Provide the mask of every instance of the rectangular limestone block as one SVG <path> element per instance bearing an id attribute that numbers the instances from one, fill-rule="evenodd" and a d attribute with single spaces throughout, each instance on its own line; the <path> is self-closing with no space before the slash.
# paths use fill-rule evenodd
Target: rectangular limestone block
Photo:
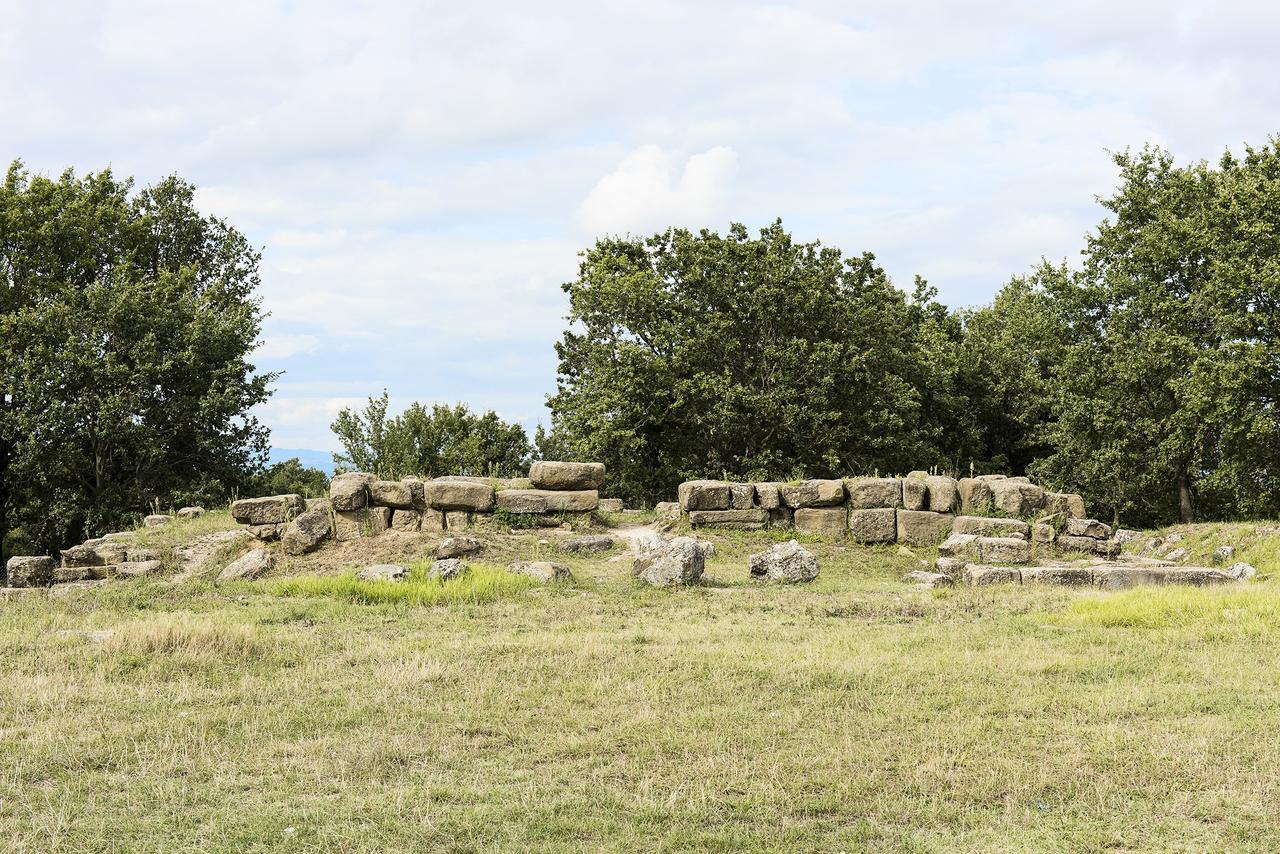
<path id="1" fill-rule="evenodd" d="M 47 587 L 52 583 L 55 566 L 55 560 L 50 556 L 13 556 L 7 561 L 6 566 L 8 586 L 16 588 Z"/>
<path id="2" fill-rule="evenodd" d="M 712 526 L 716 527 L 740 529 L 762 529 L 768 520 L 768 511 L 758 508 L 745 510 L 692 511 L 688 514 L 690 525 L 694 527 Z"/>
<path id="3" fill-rule="evenodd" d="M 795 483 L 784 484 L 781 488 L 781 500 L 787 507 L 796 508 L 830 507 L 844 504 L 846 495 L 843 481 L 836 479 L 811 479 Z"/>
<path id="4" fill-rule="evenodd" d="M 1062 586 L 1089 586 L 1092 582 L 1092 570 L 1088 567 L 1073 567 L 1046 566 L 1042 567 L 1024 567 L 1021 571 L 1022 584 L 1046 584 Z"/>
<path id="5" fill-rule="evenodd" d="M 446 511 L 444 515 L 445 529 L 450 531 L 457 530 L 466 530 L 472 527 L 472 513 L 465 511 Z"/>
<path id="6" fill-rule="evenodd" d="M 599 499 L 598 509 L 600 512 L 615 513 L 620 513 L 624 508 L 624 503 L 622 499 L 611 498 L 607 499 Z"/>
<path id="7" fill-rule="evenodd" d="M 795 510 L 794 517 L 794 526 L 797 531 L 817 534 L 834 539 L 841 539 L 845 536 L 848 525 L 846 507 L 839 507 L 806 507 Z"/>
<path id="8" fill-rule="evenodd" d="M 731 508 L 732 498 L 732 490 L 730 484 L 721 481 L 703 480 L 694 480 L 681 483 L 678 488 L 678 500 L 681 507 L 685 512 L 696 510 L 727 510 Z"/>
<path id="9" fill-rule="evenodd" d="M 421 526 L 422 514 L 418 511 L 410 509 L 395 509 L 392 515 L 391 527 L 396 530 L 404 532 L 415 532 L 419 531 Z"/>
<path id="10" fill-rule="evenodd" d="M 976 541 L 979 552 L 979 560 L 985 564 L 1014 564 L 1027 563 L 1030 559 L 1030 543 L 1023 539 L 1014 537 L 978 537 Z"/>
<path id="11" fill-rule="evenodd" d="M 893 543 L 896 539 L 896 510 L 889 508 L 874 508 L 849 510 L 848 521 L 849 529 L 853 539 L 857 542 L 866 544 Z"/>
<path id="12" fill-rule="evenodd" d="M 1094 566 L 1092 570 L 1092 582 L 1094 586 L 1107 590 L 1126 589 L 1137 586 L 1159 585 L 1166 582 L 1166 574 L 1163 568 L 1157 567 L 1125 566 Z"/>
<path id="13" fill-rule="evenodd" d="M 1027 539 L 1030 533 L 1030 524 L 1017 519 L 961 515 L 954 517 L 952 532 L 956 534 L 969 534 L 979 536 L 993 536 L 997 537 L 1017 535 Z"/>
<path id="14" fill-rule="evenodd" d="M 233 518 L 240 524 L 257 525 L 286 523 L 296 516 L 306 511 L 306 503 L 300 495 L 294 494 L 272 496 L 239 500 L 232 503 L 230 510 Z"/>
<path id="15" fill-rule="evenodd" d="M 420 531 L 440 533 L 446 530 L 445 512 L 432 509 L 421 511 L 422 516 L 420 527 Z"/>
<path id="16" fill-rule="evenodd" d="M 584 512 L 596 510 L 599 504 L 598 490 L 581 490 L 567 491 L 532 489 L 501 490 L 496 494 L 497 506 L 513 513 L 534 514 L 561 512 Z"/>
<path id="17" fill-rule="evenodd" d="M 369 503 L 374 506 L 389 507 L 395 509 L 409 509 L 413 507 L 413 489 L 409 484 L 402 481 L 392 481 L 378 480 L 368 484 L 369 496 Z"/>
<path id="18" fill-rule="evenodd" d="M 529 478 L 534 488 L 561 491 L 577 491 L 598 490 L 604 485 L 605 467 L 603 463 L 591 463 L 548 461 L 540 461 L 532 464 L 529 473 Z"/>
<path id="19" fill-rule="evenodd" d="M 494 507 L 494 491 L 491 484 L 451 479 L 436 479 L 426 483 L 424 487 L 427 505 L 432 509 L 452 511 L 489 512 Z"/>
<path id="20" fill-rule="evenodd" d="M 391 521 L 391 508 L 370 508 L 366 507 L 354 510 L 334 510 L 334 536 L 337 541 L 342 542 L 378 535 L 389 528 Z"/>
<path id="21" fill-rule="evenodd" d="M 946 476 L 928 476 L 926 480 L 928 495 L 928 509 L 933 512 L 953 513 L 959 510 L 960 498 L 957 481 L 953 478 Z"/>
<path id="22" fill-rule="evenodd" d="M 769 510 L 774 510 L 781 506 L 781 501 L 780 484 L 773 482 L 764 482 L 755 484 L 756 499 L 759 506 L 764 509 Z"/>
<path id="23" fill-rule="evenodd" d="M 896 511 L 897 541 L 911 546 L 937 546 L 946 539 L 951 530 L 954 517 L 948 514 L 936 513 L 929 511 L 914 511 L 901 509 Z"/>
<path id="24" fill-rule="evenodd" d="M 754 507 L 756 494 L 754 485 L 749 483 L 735 483 L 730 486 L 731 496 L 731 505 L 730 509 L 737 510 L 746 510 Z"/>
<path id="25" fill-rule="evenodd" d="M 902 480 L 902 506 L 909 510 L 928 510 L 928 489 L 925 472 L 914 472 Z"/>
<path id="26" fill-rule="evenodd" d="M 1078 494 L 1069 494 L 1046 491 L 1045 496 L 1045 511 L 1049 513 L 1062 513 L 1067 516 L 1075 518 L 1086 518 L 1086 509 L 1082 496 Z"/>
<path id="27" fill-rule="evenodd" d="M 769 527 L 776 528 L 790 528 L 794 526 L 794 511 L 790 508 L 781 506 L 767 510 Z"/>
<path id="28" fill-rule="evenodd" d="M 996 584 L 1017 584 L 1021 582 L 1021 572 L 1018 568 L 986 566 L 979 564 L 970 564 L 965 567 L 964 574 L 964 581 L 971 586 L 984 586 Z"/>
<path id="29" fill-rule="evenodd" d="M 845 480 L 844 484 L 849 498 L 850 509 L 898 508 L 902 506 L 902 482 L 896 478 L 882 478 L 862 477 Z"/>

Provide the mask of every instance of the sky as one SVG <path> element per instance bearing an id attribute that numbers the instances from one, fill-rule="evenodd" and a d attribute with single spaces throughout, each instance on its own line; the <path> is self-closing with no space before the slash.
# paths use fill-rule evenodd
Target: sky
<path id="1" fill-rule="evenodd" d="M 1084 236 L 1105 214 L 1095 201 L 1116 186 L 1109 152 L 1157 143 L 1182 160 L 1214 158 L 1280 132 L 1280 4 L 1258 2 L 898 3 L 601 2 L 526 3 L 126 2 L 0 2 L 0 155 L 46 174 L 107 168 L 145 184 L 174 173 L 197 185 L 201 210 L 228 220 L 263 250 L 261 298 L 267 317 L 254 364 L 283 375 L 258 413 L 279 448 L 335 449 L 329 425 L 337 412 L 387 388 L 395 411 L 413 402 L 466 402 L 532 428 L 548 421 L 545 399 L 555 388 L 555 343 L 566 328 L 563 283 L 575 277 L 581 251 L 604 234 L 648 234 L 671 225 L 721 230 L 738 221 L 755 230 L 780 217 L 796 238 L 837 246 L 850 255 L 872 250 L 899 286 L 923 274 L 951 307 L 985 304 L 1005 281 L 1046 259 L 1076 263 Z"/>

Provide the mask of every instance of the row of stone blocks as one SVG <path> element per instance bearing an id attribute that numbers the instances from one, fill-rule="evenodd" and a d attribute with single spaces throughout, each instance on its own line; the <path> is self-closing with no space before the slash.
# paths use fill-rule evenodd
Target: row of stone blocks
<path id="1" fill-rule="evenodd" d="M 534 463 L 527 479 L 503 479 L 447 475 L 427 481 L 412 476 L 398 481 L 381 480 L 368 473 L 343 473 L 332 478 L 329 498 L 305 500 L 295 494 L 239 500 L 231 505 L 231 515 L 261 539 L 281 539 L 286 552 L 299 555 L 313 550 L 330 537 L 340 542 L 378 534 L 389 529 L 438 532 L 470 528 L 476 514 L 490 514 L 500 509 L 510 513 L 536 515 L 591 512 L 600 509 L 599 487 L 604 483 L 604 464 L 546 461 Z"/>

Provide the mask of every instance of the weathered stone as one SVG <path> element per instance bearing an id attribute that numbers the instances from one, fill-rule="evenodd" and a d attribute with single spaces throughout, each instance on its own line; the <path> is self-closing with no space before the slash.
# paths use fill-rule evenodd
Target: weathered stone
<path id="1" fill-rule="evenodd" d="M 446 514 L 442 511 L 431 509 L 420 511 L 421 515 L 420 530 L 424 532 L 440 533 L 446 530 Z"/>
<path id="2" fill-rule="evenodd" d="M 1097 545 L 1098 541 L 1093 538 L 1060 534 L 1055 541 L 1056 546 L 1063 551 L 1072 551 L 1079 552 L 1094 553 Z"/>
<path id="3" fill-rule="evenodd" d="M 89 579 L 105 579 L 115 577 L 118 573 L 120 567 L 127 564 L 115 564 L 87 567 L 83 567 Z"/>
<path id="4" fill-rule="evenodd" d="M 47 588 L 48 597 L 70 597 L 96 590 L 107 583 L 106 579 L 97 579 L 71 582 L 60 584 Z"/>
<path id="5" fill-rule="evenodd" d="M 835 539 L 843 539 L 848 528 L 848 517 L 846 507 L 840 507 L 808 507 L 796 509 L 793 516 L 793 524 L 797 531 L 816 534 Z"/>
<path id="6" fill-rule="evenodd" d="M 844 482 L 836 479 L 811 479 L 793 483 L 783 484 L 780 488 L 780 496 L 783 504 L 794 509 L 820 507 L 830 507 L 843 504 L 845 500 Z"/>
<path id="7" fill-rule="evenodd" d="M 177 517 L 181 519 L 193 519 L 204 515 L 206 511 L 202 506 L 188 506 L 180 508 L 177 512 Z"/>
<path id="8" fill-rule="evenodd" d="M 122 531 L 120 532 L 113 532 L 105 534 L 102 539 L 109 541 L 128 541 L 135 540 L 139 534 L 135 531 Z"/>
<path id="9" fill-rule="evenodd" d="M 1139 586 L 1164 584 L 1166 573 L 1162 568 L 1156 567 L 1128 566 L 1094 566 L 1092 570 L 1092 582 L 1094 586 L 1107 590 L 1124 589 Z"/>
<path id="10" fill-rule="evenodd" d="M 1026 540 L 1010 537 L 978 537 L 977 542 L 981 562 L 985 564 L 1012 564 L 1025 563 L 1030 560 L 1030 545 Z"/>
<path id="11" fill-rule="evenodd" d="M 1171 562 L 1177 562 L 1185 560 L 1190 554 L 1189 550 L 1183 547 L 1179 547 L 1165 554 L 1162 559 Z"/>
<path id="12" fill-rule="evenodd" d="M 537 514 L 559 512 L 585 512 L 597 509 L 599 502 L 598 492 L 594 490 L 562 491 L 535 489 L 526 490 L 502 490 L 497 493 L 497 506 L 513 513 L 528 514 Z"/>
<path id="13" fill-rule="evenodd" d="M 914 583 L 923 588 L 927 589 L 936 587 L 953 586 L 955 581 L 948 574 L 915 570 L 904 575 L 902 580 L 907 583 Z"/>
<path id="14" fill-rule="evenodd" d="M 61 552 L 62 563 L 64 567 L 87 566 L 100 566 L 124 562 L 127 558 L 128 550 L 125 545 L 118 541 L 98 540 L 92 544 L 86 543 Z"/>
<path id="15" fill-rule="evenodd" d="M 990 513 L 994 507 L 994 497 L 990 487 L 990 481 L 982 478 L 962 478 L 957 483 L 957 487 L 960 497 L 962 511 L 973 516 L 980 516 Z"/>
<path id="16" fill-rule="evenodd" d="M 1097 520 L 1076 518 L 1067 518 L 1063 533 L 1068 536 L 1079 537 L 1087 537 L 1095 539 L 1106 539 L 1112 536 L 1112 528 Z"/>
<path id="17" fill-rule="evenodd" d="M 395 509 L 392 514 L 391 523 L 391 529 L 406 533 L 413 533 L 420 531 L 422 515 L 420 511 L 411 509 Z"/>
<path id="18" fill-rule="evenodd" d="M 573 553 L 600 552 L 606 552 L 612 549 L 615 545 L 613 538 L 607 535 L 582 535 L 563 541 L 559 546 L 561 551 Z"/>
<path id="19" fill-rule="evenodd" d="M 883 478 L 861 477 L 845 480 L 844 484 L 848 497 L 849 509 L 902 508 L 902 482 L 896 478 Z"/>
<path id="20" fill-rule="evenodd" d="M 273 541 L 279 539 L 282 535 L 285 525 L 281 524 L 265 524 L 263 525 L 252 525 L 248 527 L 248 531 L 256 538 L 263 541 Z"/>
<path id="21" fill-rule="evenodd" d="M 364 567 L 357 574 L 358 579 L 364 581 L 377 581 L 398 582 L 403 580 L 407 572 L 406 566 L 393 564 L 377 564 Z"/>
<path id="22" fill-rule="evenodd" d="M 960 534 L 952 533 L 939 545 L 939 554 L 944 557 L 966 558 L 976 561 L 980 558 L 979 536 L 972 534 Z"/>
<path id="23" fill-rule="evenodd" d="M 54 582 L 54 559 L 43 553 L 38 556 L 28 556 L 10 557 L 9 561 L 5 563 L 5 571 L 8 572 L 9 584 L 13 588 L 45 588 Z"/>
<path id="24" fill-rule="evenodd" d="M 160 556 L 156 549 L 142 547 L 130 546 L 126 548 L 124 562 L 143 562 L 147 561 L 158 560 Z"/>
<path id="25" fill-rule="evenodd" d="M 430 508 L 447 511 L 454 510 L 473 512 L 490 512 L 494 505 L 494 491 L 490 484 L 438 478 L 425 483 L 424 489 L 427 503 Z"/>
<path id="26" fill-rule="evenodd" d="M 540 461 L 532 464 L 529 473 L 529 479 L 535 489 L 576 491 L 587 490 L 598 490 L 603 486 L 605 478 L 605 466 L 601 463 L 560 462 L 556 461 Z"/>
<path id="27" fill-rule="evenodd" d="M 681 508 L 679 502 L 658 502 L 655 506 L 655 515 L 658 520 L 671 521 L 678 521 L 681 515 Z"/>
<path id="28" fill-rule="evenodd" d="M 326 497 L 306 498 L 305 503 L 306 511 L 311 511 L 322 510 L 327 512 L 333 509 L 331 498 Z"/>
<path id="29" fill-rule="evenodd" d="M 1234 579 L 1243 581 L 1255 577 L 1257 572 L 1253 566 L 1247 563 L 1241 562 L 1236 562 L 1228 569 L 1224 571 Z"/>
<path id="30" fill-rule="evenodd" d="M 469 530 L 473 525 L 473 514 L 468 511 L 443 511 L 444 530 Z"/>
<path id="31" fill-rule="evenodd" d="M 54 569 L 52 573 L 52 584 L 60 584 L 87 580 L 91 578 L 91 567 L 83 566 L 62 566 Z"/>
<path id="32" fill-rule="evenodd" d="M 331 480 L 330 489 L 330 497 L 331 507 L 336 511 L 352 511 L 367 507 L 369 499 L 369 485 L 377 479 L 371 474 L 359 472 L 348 472 L 336 476 Z"/>
<path id="33" fill-rule="evenodd" d="M 980 564 L 968 564 L 964 570 L 963 576 L 966 584 L 973 586 L 983 586 L 1008 583 L 1017 584 L 1021 582 L 1021 572 L 1018 568 L 988 566 Z"/>
<path id="34" fill-rule="evenodd" d="M 1218 565 L 1223 565 L 1231 562 L 1235 555 L 1235 547 L 1228 545 L 1223 545 L 1214 549 L 1211 555 L 1211 562 Z"/>
<path id="35" fill-rule="evenodd" d="M 508 571 L 525 576 L 539 583 L 551 583 L 571 580 L 573 576 L 570 569 L 565 565 L 548 561 L 516 561 L 508 565 Z"/>
<path id="36" fill-rule="evenodd" d="M 244 555 L 227 565 L 219 575 L 219 580 L 247 580 L 256 578 L 268 572 L 274 565 L 274 556 L 265 549 L 252 549 Z"/>
<path id="37" fill-rule="evenodd" d="M 1086 512 L 1083 497 L 1077 494 L 1069 494 L 1046 491 L 1044 507 L 1049 513 L 1062 513 L 1066 516 L 1074 518 L 1085 518 Z"/>
<path id="38" fill-rule="evenodd" d="M 677 537 L 639 556 L 633 561 L 632 573 L 635 578 L 654 586 L 671 586 L 693 584 L 700 579 L 704 571 L 705 559 L 697 541 L 690 537 Z"/>
<path id="39" fill-rule="evenodd" d="M 410 495 L 410 509 L 421 511 L 427 508 L 424 483 L 419 477 L 413 476 L 409 476 L 401 479 L 401 482 L 409 489 Z"/>
<path id="40" fill-rule="evenodd" d="M 895 542 L 897 534 L 896 510 L 889 508 L 876 508 L 872 509 L 853 509 L 848 512 L 848 522 L 849 530 L 854 541 L 865 544 L 890 543 Z"/>
<path id="41" fill-rule="evenodd" d="M 768 512 L 760 508 L 754 508 L 747 510 L 698 511 L 690 511 L 688 515 L 690 525 L 694 527 L 712 526 L 726 528 L 749 530 L 763 528 L 768 519 Z"/>
<path id="42" fill-rule="evenodd" d="M 926 475 L 924 472 L 914 472 L 902 480 L 902 507 L 909 510 L 924 510 L 928 508 L 928 487 L 925 479 Z"/>
<path id="43" fill-rule="evenodd" d="M 930 476 L 925 478 L 928 494 L 928 510 L 941 513 L 955 513 L 959 508 L 960 501 L 957 481 L 953 478 L 946 476 Z"/>
<path id="44" fill-rule="evenodd" d="M 748 561 L 749 574 L 753 578 L 760 580 L 784 583 L 799 583 L 812 581 L 819 575 L 819 564 L 817 558 L 794 539 L 784 543 L 776 544 L 766 551 L 750 555 Z"/>
<path id="45" fill-rule="evenodd" d="M 456 558 L 481 552 L 484 548 L 484 543 L 474 537 L 462 536 L 449 536 L 440 541 L 435 550 L 435 557 L 439 559 Z"/>
<path id="46" fill-rule="evenodd" d="M 717 551 L 717 547 L 713 542 L 706 540 L 698 540 L 698 547 L 703 551 L 704 560 L 711 560 L 715 555 Z"/>
<path id="47" fill-rule="evenodd" d="M 129 562 L 121 564 L 117 567 L 117 575 L 124 577 L 142 577 L 157 574 L 162 571 L 162 562 L 158 560 L 148 560 L 146 561 Z"/>
<path id="48" fill-rule="evenodd" d="M 411 509 L 413 505 L 413 491 L 409 484 L 399 481 L 376 480 L 368 485 L 370 505 L 388 507 L 395 509 Z"/>
<path id="49" fill-rule="evenodd" d="M 678 503 L 685 512 L 696 510 L 727 510 L 731 508 L 732 498 L 731 485 L 725 482 L 709 480 L 694 480 L 681 483 L 678 488 Z"/>
<path id="50" fill-rule="evenodd" d="M 1203 567 L 1176 567 L 1165 569 L 1165 575 L 1166 583 L 1195 586 L 1209 586 L 1233 582 L 1237 580 L 1222 570 Z"/>
<path id="51" fill-rule="evenodd" d="M 1021 579 L 1023 584 L 1047 584 L 1063 586 L 1088 586 L 1093 582 L 1092 570 L 1088 567 L 1054 566 L 1038 566 L 1034 567 L 1023 567 L 1021 571 Z"/>
<path id="52" fill-rule="evenodd" d="M 451 580 L 461 576 L 466 572 L 467 566 L 458 558 L 447 558 L 434 561 L 428 573 L 428 578 L 437 578 L 443 581 Z"/>
<path id="53" fill-rule="evenodd" d="M 238 523 L 248 525 L 283 524 L 306 510 L 306 504 L 300 495 L 294 494 L 280 495 L 238 500 L 232 503 L 230 510 L 232 516 Z"/>
<path id="54" fill-rule="evenodd" d="M 961 559 L 949 557 L 940 557 L 934 560 L 935 571 L 942 574 L 945 574 L 954 579 L 960 577 L 963 573 L 963 571 L 968 562 Z"/>
<path id="55" fill-rule="evenodd" d="M 929 511 L 914 511 L 902 509 L 896 512 L 897 542 L 915 546 L 936 546 L 945 540 L 952 527 L 954 517 L 948 514 L 936 513 Z"/>
<path id="56" fill-rule="evenodd" d="M 767 510 L 771 510 L 776 509 L 781 506 L 781 497 L 780 484 L 775 482 L 755 483 L 756 500 L 760 507 Z"/>
<path id="57" fill-rule="evenodd" d="M 392 512 L 390 508 L 374 508 L 366 507 L 348 511 L 334 511 L 332 520 L 334 537 L 339 543 L 377 535 L 388 529 Z"/>
<path id="58" fill-rule="evenodd" d="M 624 503 L 622 499 L 612 498 L 607 499 L 598 499 L 597 511 L 605 513 L 621 513 L 624 508 Z"/>
<path id="59" fill-rule="evenodd" d="M 1030 525 L 1022 520 L 993 517 L 966 516 L 956 516 L 952 525 L 952 532 L 960 534 L 971 534 L 981 536 L 1019 536 L 1025 538 L 1030 536 Z"/>
<path id="60" fill-rule="evenodd" d="M 145 517 L 143 521 L 144 527 L 151 528 L 163 526 L 168 524 L 173 521 L 173 516 L 162 514 L 153 514 Z"/>
<path id="61" fill-rule="evenodd" d="M 1004 479 L 987 482 L 993 497 L 994 508 L 1011 516 L 1018 517 L 1030 516 L 1045 507 L 1045 491 L 1041 488 L 1024 480 Z"/>
<path id="62" fill-rule="evenodd" d="M 1054 540 L 1057 533 L 1053 525 L 1041 522 L 1037 522 L 1032 527 L 1031 536 L 1032 542 L 1042 544 L 1051 544 Z"/>
<path id="63" fill-rule="evenodd" d="M 1142 536 L 1139 531 L 1120 528 L 1122 529 L 1116 529 L 1113 535 L 1113 541 L 1120 545 L 1126 544 Z"/>
<path id="64" fill-rule="evenodd" d="M 1120 553 L 1121 549 L 1120 545 L 1112 540 L 1096 540 L 1094 550 L 1095 554 L 1111 559 L 1117 558 Z"/>
<path id="65" fill-rule="evenodd" d="M 287 525 L 282 536 L 282 549 L 289 555 L 301 555 L 316 550 L 333 532 L 332 518 L 329 511 L 319 510 L 312 510 L 300 514 Z"/>
<path id="66" fill-rule="evenodd" d="M 737 510 L 741 510 L 752 509 L 755 505 L 755 488 L 753 484 L 747 483 L 734 483 L 730 485 L 731 496 L 730 509 Z"/>

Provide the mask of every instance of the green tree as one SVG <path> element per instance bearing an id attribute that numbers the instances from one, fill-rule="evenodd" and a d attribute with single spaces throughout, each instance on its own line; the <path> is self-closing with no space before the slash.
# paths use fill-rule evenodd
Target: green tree
<path id="1" fill-rule="evenodd" d="M 131 180 L 118 180 L 108 171 L 78 177 L 69 170 L 56 180 L 28 174 L 17 161 L 8 169 L 0 198 L 0 530 L 20 529 L 27 540 L 49 550 L 118 525 L 156 501 L 164 505 L 222 500 L 246 483 L 265 455 L 267 432 L 248 412 L 267 398 L 272 375 L 256 373 L 248 358 L 256 343 L 262 316 L 256 299 L 259 255 L 238 231 L 219 219 L 202 217 L 194 207 L 192 186 L 172 176 L 135 193 Z"/>
<path id="2" fill-rule="evenodd" d="M 569 329 L 558 344 L 558 392 L 550 398 L 554 443 L 579 457 L 606 462 L 613 494 L 648 501 L 668 497 L 678 481 L 695 476 L 788 476 L 794 472 L 822 475 L 916 468 L 939 461 L 947 452 L 939 443 L 956 408 L 951 382 L 935 382 L 932 363 L 921 355 L 926 347 L 943 348 L 956 333 L 925 283 L 919 280 L 911 297 L 894 286 L 870 253 L 845 259 L 839 250 L 816 243 L 795 243 L 778 221 L 752 239 L 744 226 L 734 224 L 726 235 L 673 229 L 646 239 L 604 238 L 586 251 L 576 280 L 563 286 L 570 298 Z"/>
<path id="3" fill-rule="evenodd" d="M 451 474 L 510 477 L 523 474 L 528 467 L 531 447 L 523 427 L 505 422 L 492 410 L 477 415 L 465 404 L 424 406 L 415 402 L 397 417 L 387 419 L 388 396 L 385 389 L 380 397 L 370 399 L 362 414 L 345 407 L 331 425 L 344 449 L 344 454 L 334 454 L 335 464 L 341 469 L 367 471 L 384 478 L 396 478 L 412 474 L 429 477 Z"/>
<path id="4" fill-rule="evenodd" d="M 1280 153 L 1275 138 L 1260 148 L 1247 148 L 1242 158 L 1226 153 L 1215 167 L 1203 161 L 1179 168 L 1168 153 L 1155 147 L 1116 156 L 1121 186 L 1103 204 L 1112 213 L 1088 239 L 1085 269 L 1075 281 L 1058 283 L 1052 293 L 1065 319 L 1069 345 L 1051 383 L 1053 418 L 1044 437 L 1054 451 L 1033 468 L 1044 475 L 1083 490 L 1114 516 L 1136 524 L 1159 524 L 1174 518 L 1274 516 L 1280 513 L 1280 390 L 1280 229 Z"/>
<path id="5" fill-rule="evenodd" d="M 257 477 L 254 494 L 263 495 L 299 494 L 305 497 L 315 497 L 327 494 L 330 481 L 329 475 L 321 469 L 304 466 L 299 458 L 295 457 L 274 464 L 268 467 Z"/>

